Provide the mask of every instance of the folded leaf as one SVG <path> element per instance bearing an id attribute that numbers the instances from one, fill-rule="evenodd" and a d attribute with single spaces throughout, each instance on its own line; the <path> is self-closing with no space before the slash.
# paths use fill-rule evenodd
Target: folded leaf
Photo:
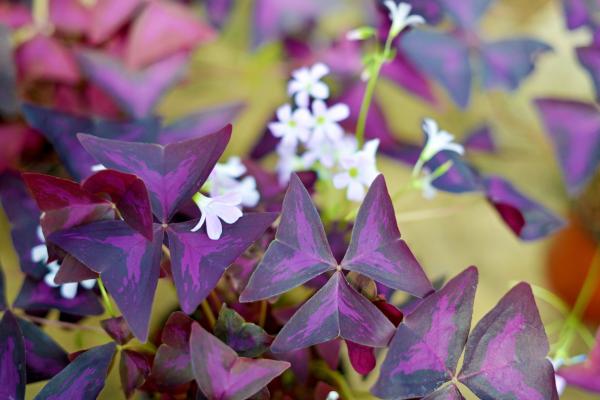
<path id="1" fill-rule="evenodd" d="M 429 395 L 423 398 L 422 400 L 465 400 L 458 388 L 453 384 L 445 386 L 443 389 L 440 389 Z"/>
<path id="2" fill-rule="evenodd" d="M 241 356 L 248 357 L 258 357 L 268 350 L 269 345 L 272 341 L 272 337 L 266 333 L 262 327 L 252 323 L 248 323 L 235 311 L 229 308 L 224 304 L 220 311 L 214 330 L 214 334 L 221 340 L 234 350 Z"/>
<path id="3" fill-rule="evenodd" d="M 467 150 L 471 150 L 489 153 L 493 153 L 496 152 L 497 148 L 491 129 L 489 125 L 485 124 L 485 125 L 480 126 L 468 134 L 466 138 L 463 141 L 464 146 Z"/>
<path id="4" fill-rule="evenodd" d="M 118 316 L 120 317 L 116 317 L 100 321 L 100 324 L 104 330 L 114 341 L 120 345 L 124 345 L 130 341 L 133 337 L 133 336 L 123 316 Z"/>
<path id="5" fill-rule="evenodd" d="M 191 367 L 189 348 L 189 341 L 193 320 L 185 314 L 181 312 L 174 312 L 169 318 L 166 323 L 161 336 L 162 343 L 159 347 L 155 356 L 151 376 L 162 386 L 175 386 L 189 382 L 195 379 L 194 378 Z"/>
<path id="6" fill-rule="evenodd" d="M 543 325 L 530 286 L 522 282 L 508 292 L 490 312 L 480 320 L 471 333 L 466 345 L 463 368 L 458 378 L 463 383 L 479 397 L 485 399 L 511 398 L 533 400 L 558 399 L 553 368 L 550 361 L 546 359 L 549 347 Z"/>
<path id="7" fill-rule="evenodd" d="M 96 2 L 92 10 L 91 21 L 91 25 L 89 28 L 89 38 L 93 44 L 99 44 L 107 40 L 113 35 L 132 17 L 134 13 L 143 2 L 143 0 L 104 0 Z"/>
<path id="8" fill-rule="evenodd" d="M 400 237 L 392 201 L 389 195 L 383 175 L 379 175 L 371 185 L 367 194 L 359 210 L 354 226 L 350 243 L 341 265 L 345 270 L 354 271 L 369 277 L 389 287 L 401 290 L 422 298 L 433 289 L 422 268 L 406 244 Z"/>
<path id="9" fill-rule="evenodd" d="M 136 389 L 142 386 L 150 372 L 151 368 L 151 360 L 148 355 L 130 350 L 123 350 L 121 353 L 121 358 L 119 366 L 119 370 L 121 379 L 121 384 L 123 388 L 126 398 L 130 398 Z"/>
<path id="10" fill-rule="evenodd" d="M 113 342 L 93 348 L 80 355 L 60 373 L 48 382 L 35 398 L 35 400 L 50 400 L 67 399 L 80 400 L 95 399 L 103 388 L 113 358 L 116 350 L 116 346 Z"/>
<path id="11" fill-rule="evenodd" d="M 253 359 L 238 357 L 235 351 L 206 331 L 198 324 L 193 324 L 190 339 L 190 351 L 194 376 L 201 391 L 209 398 L 227 400 L 244 400 L 258 392 L 276 377 L 291 366 L 288 362 L 263 359 Z"/>
<path id="12" fill-rule="evenodd" d="M 6 311 L 3 316 L 0 322 L 0 398 L 7 399 L 23 400 L 25 397 L 26 373 L 26 358 L 24 342 L 21 330 L 14 315 L 10 311 Z"/>

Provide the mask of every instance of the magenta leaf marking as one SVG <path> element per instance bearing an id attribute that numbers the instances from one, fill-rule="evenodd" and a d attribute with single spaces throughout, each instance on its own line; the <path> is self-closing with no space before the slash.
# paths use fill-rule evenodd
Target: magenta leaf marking
<path id="1" fill-rule="evenodd" d="M 91 269 L 99 273 L 110 294 L 112 295 L 136 337 L 143 341 L 147 339 L 149 321 L 154 294 L 160 274 L 160 260 L 162 252 L 163 232 L 159 225 L 155 225 L 153 241 L 149 241 L 142 235 L 132 229 L 123 221 L 101 221 L 70 229 L 57 232 L 48 237 L 48 241 L 56 245 L 75 257 Z"/>
<path id="2" fill-rule="evenodd" d="M 554 371 L 550 362 L 546 358 L 549 348 L 543 325 L 530 287 L 526 283 L 521 283 L 508 292 L 490 312 L 480 320 L 473 330 L 466 344 L 463 370 L 457 378 L 482 399 L 511 398 L 533 400 L 557 399 L 556 386 L 554 382 Z"/>
<path id="3" fill-rule="evenodd" d="M 191 331 L 191 326 L 195 321 L 182 312 L 174 312 L 169 318 L 166 323 L 162 333 L 162 342 L 157 351 L 153 364 L 151 376 L 161 387 L 177 386 L 194 380 L 191 365 L 189 350 L 189 339 Z"/>
<path id="4" fill-rule="evenodd" d="M 189 344 L 193 371 L 195 379 L 204 395 L 211 399 L 234 400 L 244 400 L 258 392 L 272 380 L 291 366 L 288 362 L 263 359 L 251 359 L 238 356 L 235 351 L 202 328 L 199 324 L 195 323 L 192 328 Z"/>
<path id="5" fill-rule="evenodd" d="M 433 290 L 432 286 L 420 265 L 405 242 L 401 240 L 393 206 L 383 175 L 379 175 L 372 184 L 359 210 L 352 233 L 351 241 L 341 265 L 345 270 L 354 271 L 369 277 L 389 287 L 405 291 L 421 298 Z"/>
<path id="6" fill-rule="evenodd" d="M 350 286 L 341 272 L 336 272 L 322 288 L 301 307 L 281 330 L 271 346 L 273 352 L 288 352 L 305 347 L 329 341 L 338 337 L 366 346 L 375 347 L 385 347 L 394 333 L 394 326 L 372 303 Z"/>
<path id="7" fill-rule="evenodd" d="M 24 341 L 22 332 L 14 315 L 10 311 L 6 311 L 0 323 L 0 398 L 7 399 L 23 400 L 25 397 L 26 373 L 26 358 Z"/>
<path id="8" fill-rule="evenodd" d="M 274 240 L 269 246 L 261 262 L 252 275 L 248 284 L 240 297 L 240 301 L 245 302 L 255 301 L 278 295 L 304 283 L 326 271 L 334 269 L 337 263 L 331 252 L 321 220 L 308 192 L 300 180 L 296 175 L 292 175 L 289 188 L 284 200 L 281 221 Z"/>
<path id="9" fill-rule="evenodd" d="M 81 400 L 95 399 L 103 388 L 113 358 L 116 350 L 116 346 L 113 342 L 93 348 L 80 355 L 70 364 L 46 384 L 34 400 L 60 400 L 64 399 Z"/>
<path id="10" fill-rule="evenodd" d="M 171 254 L 171 269 L 174 282 L 177 289 L 180 305 L 185 313 L 192 313 L 216 285 L 228 266 L 234 261 L 255 241 L 261 236 L 277 217 L 277 213 L 251 213 L 245 215 L 233 225 L 223 225 L 223 233 L 219 240 L 211 240 L 203 231 L 191 232 L 196 221 L 179 224 L 170 224 L 167 232 Z"/>
<path id="11" fill-rule="evenodd" d="M 130 341 L 133 337 L 128 325 L 123 316 L 118 316 L 120 317 L 116 317 L 100 321 L 100 324 L 104 330 L 114 341 L 120 345 L 124 345 Z"/>
<path id="12" fill-rule="evenodd" d="M 194 193 L 198 191 L 209 175 L 225 148 L 231 136 L 231 126 L 229 125 L 215 133 L 191 140 L 169 144 L 165 146 L 153 144 L 127 142 L 102 139 L 87 135 L 78 135 L 81 143 L 96 159 L 106 167 L 137 175 L 143 180 L 150 194 L 150 199 L 154 213 L 161 222 L 167 222 L 171 218 L 183 201 L 190 199 Z"/>
<path id="13" fill-rule="evenodd" d="M 188 59 L 187 55 L 179 53 L 157 62 L 140 71 L 129 70 L 118 60 L 108 56 L 98 51 L 87 50 L 78 52 L 76 57 L 85 76 L 111 96 L 120 107 L 132 117 L 140 119 L 149 117 L 165 92 L 182 79 Z"/>
<path id="14" fill-rule="evenodd" d="M 374 395 L 386 399 L 407 399 L 425 396 L 431 393 L 444 383 L 449 381 L 453 378 L 459 358 L 466 342 L 470 326 L 478 275 L 475 267 L 471 267 L 452 279 L 440 290 L 423 299 L 415 309 L 404 318 L 391 342 L 388 354 L 383 364 L 379 379 L 373 389 Z"/>

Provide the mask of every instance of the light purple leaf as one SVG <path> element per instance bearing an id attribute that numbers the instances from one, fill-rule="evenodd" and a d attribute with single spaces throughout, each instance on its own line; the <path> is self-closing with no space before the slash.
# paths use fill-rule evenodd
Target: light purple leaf
<path id="1" fill-rule="evenodd" d="M 399 52 L 394 59 L 387 63 L 385 63 L 381 71 L 382 77 L 389 79 L 411 93 L 416 95 L 427 102 L 433 105 L 437 102 L 430 84 L 424 75 L 407 59 L 405 54 Z"/>
<path id="2" fill-rule="evenodd" d="M 534 400 L 558 399 L 553 368 L 550 361 L 546 359 L 549 348 L 547 339 L 531 289 L 527 284 L 521 283 L 508 292 L 490 312 L 483 317 L 473 330 L 466 344 L 463 368 L 458 379 L 482 399 L 495 399 L 508 398 Z"/>
<path id="3" fill-rule="evenodd" d="M 151 370 L 151 360 L 149 355 L 126 349 L 121 352 L 121 358 L 119 368 L 121 382 L 126 398 L 130 398 L 136 389 L 143 385 Z"/>
<path id="4" fill-rule="evenodd" d="M 482 185 L 481 178 L 477 170 L 458 154 L 454 152 L 446 151 L 442 151 L 436 155 L 429 161 L 425 165 L 430 171 L 434 171 L 438 168 L 442 167 L 446 162 L 451 162 L 451 167 L 447 172 L 433 181 L 433 186 L 440 190 L 451 193 L 467 193 L 482 190 Z"/>
<path id="5" fill-rule="evenodd" d="M 425 298 L 401 323 L 390 345 L 389 351 L 383 364 L 379 378 L 372 391 L 377 396 L 384 399 L 408 399 L 430 395 L 441 385 L 453 379 L 459 358 L 466 342 L 469 331 L 478 276 L 476 268 L 471 267 L 452 279 L 439 291 Z"/>
<path id="6" fill-rule="evenodd" d="M 596 393 L 600 393 L 600 328 L 596 335 L 596 342 L 593 348 L 587 357 L 586 360 L 581 363 L 561 368 L 558 372 L 559 375 L 566 380 L 569 385 L 573 386 Z"/>
<path id="7" fill-rule="evenodd" d="M 577 101 L 545 98 L 536 100 L 535 103 L 546 127 L 546 131 L 554 145 L 555 152 L 561 167 L 569 192 L 574 195 L 580 192 L 595 173 L 600 163 L 600 113 L 595 105 Z"/>
<path id="8" fill-rule="evenodd" d="M 424 72 L 437 81 L 447 90 L 452 98 L 460 107 L 464 108 L 469 104 L 472 80 L 472 72 L 470 62 L 470 52 L 466 45 L 461 41 L 452 36 L 438 32 L 415 29 L 402 36 L 400 45 L 410 60 Z"/>
<path id="9" fill-rule="evenodd" d="M 26 359 L 24 341 L 21 330 L 15 317 L 10 311 L 6 311 L 0 323 L 0 398 L 7 399 L 23 400 L 25 397 L 26 373 Z"/>
<path id="10" fill-rule="evenodd" d="M 180 304 L 184 312 L 191 314 L 208 295 L 216 285 L 227 268 L 255 241 L 260 238 L 277 217 L 277 213 L 247 213 L 235 223 L 223 226 L 223 232 L 219 240 L 211 240 L 204 231 L 190 232 L 196 221 L 179 224 L 170 224 L 167 230 L 171 255 L 171 271 L 178 294 Z"/>
<path id="11" fill-rule="evenodd" d="M 100 321 L 100 324 L 104 330 L 114 341 L 120 345 L 124 345 L 130 341 L 133 337 L 128 325 L 123 316 L 118 316 L 120 317 L 116 317 Z"/>
<path id="12" fill-rule="evenodd" d="M 291 366 L 288 362 L 263 359 L 251 359 L 237 356 L 234 350 L 206 331 L 198 324 L 193 324 L 190 339 L 190 351 L 193 371 L 197 383 L 204 395 L 211 399 L 234 400 L 244 400 L 258 392 L 276 377 Z"/>
<path id="13" fill-rule="evenodd" d="M 422 400 L 465 400 L 458 388 L 454 384 L 446 385 L 443 389 L 440 389 L 429 395 L 423 398 Z"/>
<path id="14" fill-rule="evenodd" d="M 189 200 L 200 188 L 209 175 L 217 161 L 222 154 L 231 136 L 231 124 L 219 131 L 197 139 L 174 143 L 163 146 L 155 144 L 136 143 L 102 139 L 87 135 L 78 135 L 81 143 L 96 159 L 106 167 L 137 175 L 144 181 L 149 191 L 153 212 L 161 222 L 166 223 L 171 218 L 183 201 Z"/>
<path id="15" fill-rule="evenodd" d="M 489 153 L 493 153 L 497 151 L 497 146 L 494 139 L 490 126 L 486 124 L 481 126 L 470 132 L 467 136 L 463 141 L 464 146 L 469 150 L 471 150 Z"/>
<path id="16" fill-rule="evenodd" d="M 93 270 L 99 273 L 108 291 L 112 295 L 136 337 L 142 341 L 146 341 L 148 333 L 148 325 L 155 291 L 160 273 L 160 261 L 162 252 L 163 232 L 159 225 L 155 225 L 153 242 L 149 241 L 142 235 L 131 228 L 123 221 L 101 221 L 74 228 L 56 232 L 48 237 L 48 241 L 58 246 Z"/>
<path id="17" fill-rule="evenodd" d="M 343 269 L 357 272 L 373 279 L 389 287 L 405 291 L 415 296 L 422 297 L 429 293 L 433 289 L 422 268 L 406 244 L 400 237 L 392 201 L 389 195 L 383 175 L 379 175 L 372 184 L 360 208 L 353 228 L 351 241 L 341 265 Z"/>
<path id="18" fill-rule="evenodd" d="M 284 200 L 280 224 L 274 240 L 269 246 L 262 260 L 252 275 L 248 284 L 240 297 L 240 302 L 251 302 L 275 296 L 302 284 L 326 271 L 334 269 L 337 263 L 331 252 L 319 215 L 308 192 L 300 180 L 296 175 L 292 175 L 289 188 Z"/>
<path id="19" fill-rule="evenodd" d="M 489 177 L 484 180 L 484 185 L 487 198 L 494 206 L 500 215 L 517 236 L 526 241 L 539 239 L 548 236 L 564 226 L 564 221 L 540 204 L 533 201 L 521 193 L 507 181 L 499 177 Z"/>
<path id="20" fill-rule="evenodd" d="M 595 18 L 600 10 L 600 2 L 597 0 L 564 0 L 562 1 L 568 29 L 573 30 L 588 25 L 592 28 L 596 26 Z"/>
<path id="21" fill-rule="evenodd" d="M 394 333 L 394 326 L 372 303 L 350 286 L 341 272 L 336 272 L 322 288 L 301 307 L 281 330 L 271 346 L 272 352 L 287 352 L 325 342 L 340 337 L 362 345 L 373 347 L 385 347 Z"/>
<path id="22" fill-rule="evenodd" d="M 481 18 L 485 13 L 493 1 L 494 0 L 462 0 L 458 2 L 451 0 L 438 0 L 443 9 L 451 16 L 455 23 L 464 28 L 475 28 Z"/>
<path id="23" fill-rule="evenodd" d="M 181 312 L 174 312 L 169 318 L 166 323 L 161 336 L 162 342 L 157 351 L 153 364 L 151 376 L 161 387 L 175 386 L 191 382 L 194 378 L 191 368 L 191 364 L 189 350 L 189 341 L 193 320 L 185 314 Z"/>
<path id="24" fill-rule="evenodd" d="M 485 89 L 499 88 L 509 90 L 514 90 L 518 88 L 523 80 L 532 73 L 535 67 L 535 61 L 540 54 L 551 51 L 552 47 L 540 41 L 527 38 L 513 38 L 483 45 L 480 52 L 481 60 L 481 70 L 483 85 Z"/>
<path id="25" fill-rule="evenodd" d="M 134 13 L 143 2 L 143 0 L 104 0 L 95 3 L 92 10 L 91 21 L 91 25 L 89 31 L 89 38 L 93 44 L 99 44 L 107 40 L 113 35 L 132 17 Z"/>
<path id="26" fill-rule="evenodd" d="M 101 88 L 115 100 L 123 110 L 133 117 L 138 118 L 144 118 L 150 116 L 163 95 L 168 90 L 182 79 L 188 59 L 185 54 L 176 54 L 149 66 L 141 71 L 128 70 L 121 62 L 100 52 L 88 50 L 78 52 L 77 57 L 83 73 L 94 83 Z"/>
<path id="27" fill-rule="evenodd" d="M 59 400 L 63 399 L 80 400 L 96 399 L 103 387 L 104 387 L 107 374 L 116 350 L 116 345 L 112 342 L 101 346 L 95 347 L 78 356 L 75 360 L 57 375 L 49 381 L 35 398 L 35 400 Z"/>

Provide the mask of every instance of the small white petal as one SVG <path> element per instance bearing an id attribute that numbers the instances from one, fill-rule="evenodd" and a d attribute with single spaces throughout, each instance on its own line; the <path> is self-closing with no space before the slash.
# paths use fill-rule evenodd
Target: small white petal
<path id="1" fill-rule="evenodd" d="M 329 119 L 329 120 L 337 122 L 344 120 L 349 117 L 350 113 L 350 109 L 349 108 L 346 104 L 341 104 L 341 103 L 335 105 L 328 109 L 327 115 Z"/>
<path id="2" fill-rule="evenodd" d="M 93 288 L 96 284 L 96 279 L 88 279 L 80 282 L 80 283 L 84 288 L 89 290 Z"/>
<path id="3" fill-rule="evenodd" d="M 221 237 L 222 231 L 222 225 L 219 219 L 216 215 L 208 214 L 206 218 L 207 233 L 209 238 L 212 240 L 217 240 Z"/>
<path id="4" fill-rule="evenodd" d="M 311 86 L 310 95 L 311 95 L 315 98 L 320 99 L 327 99 L 329 96 L 330 92 L 329 88 L 325 83 L 321 82 L 316 82 Z"/>
<path id="5" fill-rule="evenodd" d="M 348 186 L 352 180 L 350 176 L 347 172 L 343 172 L 338 174 L 334 175 L 333 180 L 333 184 L 335 188 L 340 189 L 344 188 Z"/>
<path id="6" fill-rule="evenodd" d="M 197 232 L 203 225 L 206 219 L 206 215 L 203 213 L 197 224 L 191 229 L 191 232 Z"/>
<path id="7" fill-rule="evenodd" d="M 347 193 L 347 197 L 349 200 L 358 202 L 363 200 L 365 194 L 365 190 L 363 186 L 363 185 L 358 182 L 353 180 L 348 186 Z"/>
<path id="8" fill-rule="evenodd" d="M 57 271 L 49 271 L 44 277 L 44 281 L 48 286 L 53 287 L 58 287 L 59 285 L 54 282 L 56 281 L 54 281 L 57 274 Z"/>
<path id="9" fill-rule="evenodd" d="M 289 104 L 285 104 L 277 109 L 276 113 L 277 117 L 280 122 L 286 122 L 290 120 L 292 115 L 292 110 L 290 105 Z"/>
<path id="10" fill-rule="evenodd" d="M 311 71 L 311 77 L 315 80 L 319 80 L 330 72 L 330 68 L 326 65 L 322 63 L 317 63 L 312 66 Z"/>
<path id="11" fill-rule="evenodd" d="M 108 169 L 103 165 L 101 164 L 96 164 L 92 166 L 90 168 L 92 172 L 97 172 Z"/>
<path id="12" fill-rule="evenodd" d="M 309 106 L 310 101 L 308 92 L 304 90 L 303 90 L 296 92 L 295 98 L 295 102 L 297 106 L 305 108 Z"/>
<path id="13" fill-rule="evenodd" d="M 37 263 L 41 262 L 43 263 L 47 262 L 48 258 L 48 254 L 47 247 L 45 244 L 35 245 L 31 250 L 31 259 L 32 261 Z"/>
<path id="14" fill-rule="evenodd" d="M 60 290 L 61 296 L 66 299 L 74 299 L 77 293 L 78 283 L 74 282 L 71 283 L 68 283 L 61 285 Z"/>

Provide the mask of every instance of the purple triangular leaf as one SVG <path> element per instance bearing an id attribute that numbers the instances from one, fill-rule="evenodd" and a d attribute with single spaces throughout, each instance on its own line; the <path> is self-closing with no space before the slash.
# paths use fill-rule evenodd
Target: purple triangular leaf
<path id="1" fill-rule="evenodd" d="M 561 166 L 563 175 L 570 193 L 575 194 L 581 191 L 597 170 L 600 163 L 600 113 L 595 105 L 577 101 L 547 98 L 549 99 L 537 99 L 535 103 L 544 123 L 548 135 L 553 143 L 556 155 Z"/>
<path id="2" fill-rule="evenodd" d="M 155 118 L 126 122 L 120 122 L 89 118 L 29 104 L 25 104 L 22 108 L 27 123 L 45 136 L 52 145 L 71 176 L 78 180 L 82 180 L 93 173 L 92 167 L 98 163 L 91 155 L 84 150 L 77 138 L 76 134 L 81 132 L 100 137 L 124 140 L 139 141 L 154 141 L 160 128 L 160 121 Z"/>
<path id="3" fill-rule="evenodd" d="M 57 284 L 61 284 L 75 282 L 79 282 L 90 279 L 96 279 L 99 275 L 90 269 L 75 258 L 68 254 L 67 253 L 60 263 L 60 268 L 54 278 L 54 282 Z"/>
<path id="4" fill-rule="evenodd" d="M 18 318 L 17 319 L 21 330 L 23 334 L 26 356 L 26 369 L 27 383 L 33 383 L 50 379 L 56 375 L 69 364 L 68 355 L 57 343 L 40 328 L 36 325 L 28 321 Z"/>
<path id="5" fill-rule="evenodd" d="M 113 340 L 120 345 L 124 345 L 130 341 L 133 337 L 128 325 L 124 318 L 120 316 L 100 321 L 100 324 L 104 330 Z"/>
<path id="6" fill-rule="evenodd" d="M 150 372 L 151 368 L 151 361 L 148 355 L 130 350 L 123 350 L 121 353 L 121 358 L 119 366 L 119 371 L 121 379 L 121 384 L 126 397 L 126 398 L 130 398 L 134 391 L 144 383 Z"/>
<path id="7" fill-rule="evenodd" d="M 76 400 L 95 399 L 103 388 L 113 358 L 116 350 L 116 346 L 113 342 L 93 348 L 80 355 L 70 364 L 57 375 L 49 381 L 35 398 L 37 400 L 47 400 L 70 399 Z"/>
<path id="8" fill-rule="evenodd" d="M 153 242 L 149 241 L 142 235 L 121 221 L 102 221 L 70 229 L 56 232 L 48 237 L 48 241 L 58 246 L 93 270 L 99 273 L 108 291 L 112 295 L 136 337 L 142 341 L 146 341 L 148 333 L 148 326 L 154 294 L 160 274 L 160 262 L 162 251 L 163 232 L 160 226 L 155 225 Z"/>
<path id="9" fill-rule="evenodd" d="M 496 209 L 500 215 L 517 236 L 524 240 L 536 240 L 548 236 L 564 226 L 564 221 L 541 205 L 526 197 L 507 181 L 499 177 L 489 177 L 484 180 L 485 192 L 488 199 Z"/>
<path id="10" fill-rule="evenodd" d="M 376 366 L 376 360 L 375 355 L 374 348 L 358 344 L 350 341 L 346 341 L 347 348 L 348 352 L 348 356 L 352 366 L 355 371 L 362 375 L 366 375 L 370 373 Z"/>
<path id="11" fill-rule="evenodd" d="M 248 284 L 240 297 L 240 302 L 247 302 L 260 300 L 278 295 L 304 283 L 326 271 L 334 269 L 337 263 L 331 252 L 321 220 L 308 192 L 296 174 L 292 175 L 289 188 L 284 200 L 280 224 L 274 240 L 269 246 L 262 260 L 252 275 Z"/>
<path id="12" fill-rule="evenodd" d="M 184 312 L 192 313 L 214 288 L 225 271 L 249 246 L 261 236 L 277 217 L 276 213 L 251 213 L 245 215 L 233 224 L 223 226 L 223 232 L 219 240 L 211 240 L 204 231 L 190 232 L 196 221 L 179 224 L 170 224 L 167 230 L 171 255 L 171 271 L 178 294 L 180 304 Z"/>
<path id="13" fill-rule="evenodd" d="M 121 62 L 98 51 L 82 51 L 77 54 L 79 63 L 84 74 L 94 83 L 101 88 L 115 100 L 125 112 L 135 118 L 144 118 L 151 115 L 155 107 L 165 92 L 173 86 L 182 78 L 188 59 L 186 54 L 176 54 L 149 66 L 140 72 L 127 69 Z"/>
<path id="14" fill-rule="evenodd" d="M 272 337 L 266 333 L 262 327 L 252 323 L 248 323 L 234 310 L 229 308 L 224 304 L 221 309 L 214 329 L 214 334 L 230 347 L 236 351 L 238 355 L 246 357 L 258 357 L 268 350 L 269 346 L 272 341 Z"/>
<path id="15" fill-rule="evenodd" d="M 469 331 L 478 276 L 476 268 L 471 267 L 450 281 L 440 290 L 425 298 L 401 323 L 391 343 L 378 380 L 372 391 L 376 396 L 386 399 L 407 399 L 429 395 L 444 383 L 452 380 Z"/>
<path id="16" fill-rule="evenodd" d="M 463 368 L 458 379 L 481 398 L 490 399 L 510 398 L 534 400 L 557 399 L 554 371 L 550 361 L 546 359 L 549 348 L 547 337 L 530 287 L 526 283 L 521 283 L 508 292 L 491 311 L 482 318 L 472 331 L 466 345 Z"/>
<path id="17" fill-rule="evenodd" d="M 212 134 L 196 139 L 174 143 L 164 146 L 153 144 L 127 142 L 101 139 L 88 135 L 78 135 L 81 143 L 96 159 L 106 167 L 137 175 L 144 181 L 148 189 L 154 214 L 163 222 L 167 222 L 177 210 L 183 201 L 189 200 L 200 188 L 209 175 L 217 161 L 223 152 L 231 136 L 231 125 L 224 128 Z"/>
<path id="18" fill-rule="evenodd" d="M 26 359 L 23 335 L 15 317 L 10 311 L 6 311 L 0 323 L 0 398 L 7 399 L 23 400 L 25 397 L 26 373 Z"/>
<path id="19" fill-rule="evenodd" d="M 597 102 L 600 98 L 600 73 L 597 71 L 600 67 L 600 45 L 595 38 L 595 42 L 590 45 L 591 46 L 580 47 L 576 49 L 577 56 L 581 65 L 586 69 L 592 80 L 594 86 Z"/>
<path id="20" fill-rule="evenodd" d="M 422 297 L 429 293 L 433 289 L 422 268 L 405 242 L 401 239 L 392 202 L 383 175 L 379 175 L 372 184 L 360 208 L 353 228 L 351 241 L 341 265 L 345 270 L 354 271 L 369 277 L 389 287 L 405 291 L 415 296 Z"/>
<path id="21" fill-rule="evenodd" d="M 277 376 L 290 367 L 288 362 L 263 359 L 251 359 L 237 356 L 236 352 L 218 339 L 206 331 L 198 324 L 193 324 L 190 339 L 190 352 L 195 379 L 204 395 L 211 399 L 234 400 L 241 400 L 246 399 L 258 392 Z"/>
<path id="22" fill-rule="evenodd" d="M 102 170 L 87 178 L 82 184 L 82 189 L 90 193 L 109 195 L 125 222 L 129 224 L 132 228 L 143 234 L 147 239 L 152 240 L 152 231 L 153 217 L 148 193 L 144 183 L 141 179 L 134 175 L 112 170 Z"/>
<path id="23" fill-rule="evenodd" d="M 460 2 L 456 2 L 451 0 L 438 0 L 443 9 L 451 16 L 455 23 L 464 28 L 475 28 L 480 19 L 485 13 L 493 1 L 494 0 L 464 0 Z"/>
<path id="24" fill-rule="evenodd" d="M 448 162 L 452 163 L 448 171 L 439 177 L 435 179 L 432 183 L 435 188 L 450 193 L 467 193 L 481 190 L 481 177 L 474 167 L 472 166 L 457 153 L 448 151 L 442 151 L 436 155 L 426 163 L 426 167 L 431 171 L 435 171 L 436 169 L 441 167 Z"/>
<path id="25" fill-rule="evenodd" d="M 596 21 L 594 17 L 600 10 L 600 5 L 597 1 L 579 0 L 564 0 L 562 1 L 568 29 L 573 30 L 588 25 L 591 27 L 596 27 Z"/>
<path id="26" fill-rule="evenodd" d="M 123 25 L 130 19 L 136 10 L 143 2 L 143 0 L 106 0 L 95 3 L 92 11 L 91 26 L 89 32 L 89 37 L 92 43 L 99 44 L 109 39 Z"/>
<path id="27" fill-rule="evenodd" d="M 559 369 L 558 374 L 567 381 L 568 384 L 595 393 L 600 393 L 600 328 L 596 335 L 596 342 L 593 348 L 587 357 L 586 360 L 581 363 L 568 366 Z"/>
<path id="28" fill-rule="evenodd" d="M 65 179 L 48 175 L 33 173 L 23 173 L 22 177 L 32 193 L 40 210 L 47 211 L 60 209 L 78 205 L 88 205 L 106 203 L 106 200 L 85 191 L 78 183 Z"/>
<path id="29" fill-rule="evenodd" d="M 437 390 L 433 393 L 423 398 L 422 400 L 464 400 L 463 396 L 455 384 L 450 384 L 441 389 Z"/>
<path id="30" fill-rule="evenodd" d="M 195 321 L 182 312 L 174 312 L 169 318 L 166 323 L 162 333 L 162 342 L 157 351 L 154 361 L 151 375 L 157 382 L 160 386 L 175 386 L 192 381 L 194 378 L 191 368 L 191 364 L 189 350 L 189 339 L 191 331 L 191 326 Z"/>
<path id="31" fill-rule="evenodd" d="M 488 153 L 493 153 L 497 151 L 497 146 L 493 136 L 490 126 L 486 124 L 481 126 L 470 132 L 467 136 L 463 141 L 464 147 L 471 150 Z"/>
<path id="32" fill-rule="evenodd" d="M 271 346 L 273 352 L 287 352 L 325 342 L 340 337 L 362 345 L 373 347 L 385 347 L 394 333 L 394 326 L 372 303 L 350 286 L 341 272 L 336 272 L 322 288 L 301 307 L 281 330 Z"/>

